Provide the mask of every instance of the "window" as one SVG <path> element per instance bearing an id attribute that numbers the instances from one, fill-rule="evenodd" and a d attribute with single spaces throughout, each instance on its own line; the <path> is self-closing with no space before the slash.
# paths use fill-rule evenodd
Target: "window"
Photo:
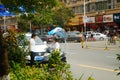
<path id="1" fill-rule="evenodd" d="M 108 7 L 108 9 L 111 9 L 112 8 L 110 4 Z"/>
<path id="2" fill-rule="evenodd" d="M 72 8 L 73 12 L 74 14 L 75 12 L 75 7 Z"/>
<path id="3" fill-rule="evenodd" d="M 96 7 L 96 11 L 107 9 L 107 2 L 97 2 L 96 5 L 95 9 Z"/>
<path id="4" fill-rule="evenodd" d="M 80 8 L 80 13 L 83 13 L 84 12 L 83 8 L 83 5 L 81 5 Z"/>
<path id="5" fill-rule="evenodd" d="M 100 36 L 100 34 L 96 34 L 96 36 Z"/>
<path id="6" fill-rule="evenodd" d="M 67 3 L 67 0 L 64 0 L 65 3 Z"/>
<path id="7" fill-rule="evenodd" d="M 73 0 L 71 1 L 76 2 L 78 0 Z"/>
<path id="8" fill-rule="evenodd" d="M 111 0 L 108 0 L 108 3 L 111 3 Z"/>
<path id="9" fill-rule="evenodd" d="M 117 2 L 120 2 L 120 0 L 117 0 Z"/>

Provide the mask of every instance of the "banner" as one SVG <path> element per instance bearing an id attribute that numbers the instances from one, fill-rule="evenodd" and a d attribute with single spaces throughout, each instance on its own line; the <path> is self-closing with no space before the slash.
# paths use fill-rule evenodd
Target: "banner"
<path id="1" fill-rule="evenodd" d="M 116 22 L 120 22 L 120 13 L 117 13 L 113 14 L 113 21 Z"/>
<path id="2" fill-rule="evenodd" d="M 113 15 L 103 15 L 103 22 L 113 22 Z"/>
<path id="3" fill-rule="evenodd" d="M 77 18 L 73 18 L 69 20 L 71 21 L 68 22 L 68 25 L 79 25 L 79 19 Z"/>
<path id="4" fill-rule="evenodd" d="M 79 25 L 83 23 L 83 22 L 82 18 L 74 18 L 70 19 L 70 21 L 68 23 L 68 25 Z"/>
<path id="5" fill-rule="evenodd" d="M 95 22 L 98 23 L 102 23 L 103 21 L 103 16 L 101 14 L 100 16 L 96 16 L 95 18 Z"/>
<path id="6" fill-rule="evenodd" d="M 87 17 L 87 23 L 95 23 L 95 17 Z"/>

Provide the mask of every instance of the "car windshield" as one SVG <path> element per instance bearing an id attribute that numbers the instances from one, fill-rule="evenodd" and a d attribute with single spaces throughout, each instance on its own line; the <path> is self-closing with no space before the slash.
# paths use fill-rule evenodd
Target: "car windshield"
<path id="1" fill-rule="evenodd" d="M 42 40 L 37 36 L 36 35 L 35 42 L 36 45 L 40 45 L 44 44 Z M 27 39 L 30 40 L 31 36 L 27 36 Z"/>

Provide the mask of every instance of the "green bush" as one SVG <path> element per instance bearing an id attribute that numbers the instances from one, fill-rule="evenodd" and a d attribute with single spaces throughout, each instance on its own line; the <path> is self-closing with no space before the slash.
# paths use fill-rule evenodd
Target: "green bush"
<path id="1" fill-rule="evenodd" d="M 11 80 L 73 80 L 73 77 L 71 71 L 69 70 L 70 66 L 69 64 L 62 62 L 60 58 L 61 58 L 60 56 L 60 52 L 56 51 L 54 51 L 51 53 L 50 60 L 48 63 L 49 64 L 40 64 L 39 67 L 36 67 L 36 65 L 32 67 L 27 66 L 23 68 L 21 68 L 21 66 L 17 63 L 18 64 L 14 63 L 13 64 L 13 68 L 11 70 L 10 77 L 11 75 Z"/>
<path id="2" fill-rule="evenodd" d="M 16 62 L 21 64 L 21 66 L 25 66 L 26 62 L 26 58 L 25 60 L 27 54 L 28 54 L 27 48 L 25 51 L 26 46 L 28 43 L 26 39 L 25 38 L 24 34 L 18 34 L 20 35 L 16 34 L 17 33 L 11 30 L 9 30 L 8 33 L 8 35 L 5 39 L 5 41 L 7 45 L 6 44 L 7 48 L 9 61 L 10 66 L 12 67 L 13 64 L 11 63 Z M 24 42 L 22 46 L 18 44 L 20 43 L 18 42 Z"/>

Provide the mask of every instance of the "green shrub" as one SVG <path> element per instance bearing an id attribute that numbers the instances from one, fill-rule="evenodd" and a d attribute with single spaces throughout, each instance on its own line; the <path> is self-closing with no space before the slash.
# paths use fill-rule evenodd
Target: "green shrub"
<path id="1" fill-rule="evenodd" d="M 9 30 L 8 33 L 8 35 L 5 39 L 5 41 L 7 45 L 6 44 L 7 48 L 9 61 L 11 68 L 13 64 L 11 63 L 16 62 L 21 64 L 21 66 L 25 66 L 26 62 L 26 58 L 25 60 L 27 53 L 28 55 L 28 51 L 26 50 L 25 49 L 27 43 L 28 43 L 26 39 L 25 38 L 24 34 L 19 34 L 21 35 L 15 34 L 17 33 L 11 30 Z M 20 42 L 21 41 L 25 43 L 21 46 L 23 47 L 20 46 L 18 42 Z"/>
<path id="2" fill-rule="evenodd" d="M 13 64 L 13 68 L 11 70 L 10 77 L 11 75 L 11 80 L 73 80 L 73 77 L 71 71 L 69 70 L 70 66 L 69 64 L 62 62 L 60 58 L 61 58 L 60 56 L 60 52 L 56 51 L 54 51 L 51 53 L 50 60 L 48 63 L 49 64 L 40 64 L 40 67 L 36 67 L 36 65 L 32 67 L 27 66 L 23 68 L 24 67 L 20 68 L 22 67 L 17 63 L 18 64 L 14 63 Z"/>

